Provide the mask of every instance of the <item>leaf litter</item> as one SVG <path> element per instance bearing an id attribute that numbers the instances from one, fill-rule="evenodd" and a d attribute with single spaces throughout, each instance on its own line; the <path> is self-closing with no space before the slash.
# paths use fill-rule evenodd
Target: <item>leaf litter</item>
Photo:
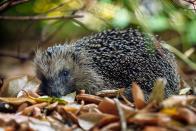
<path id="1" fill-rule="evenodd" d="M 58 131 L 69 130 L 67 131 L 78 130 L 104 131 L 113 130 L 120 130 L 124 131 L 128 130 L 149 131 L 191 131 L 196 129 L 196 96 L 188 94 L 172 96 L 168 98 L 164 99 L 164 92 L 165 80 L 160 78 L 156 82 L 148 102 L 145 100 L 143 92 L 137 83 L 132 82 L 132 92 L 133 100 L 129 100 L 123 95 L 124 89 L 112 90 L 104 90 L 99 92 L 95 95 L 88 94 L 83 90 L 78 93 L 74 92 L 60 98 L 45 96 L 40 96 L 37 94 L 37 90 L 40 83 L 36 77 L 24 76 L 14 78 L 5 80 L 1 88 L 0 107 L 0 130 L 13 131 L 32 131 L 36 130 L 41 131 Z M 13 88 L 17 88 L 17 90 L 11 89 Z"/>

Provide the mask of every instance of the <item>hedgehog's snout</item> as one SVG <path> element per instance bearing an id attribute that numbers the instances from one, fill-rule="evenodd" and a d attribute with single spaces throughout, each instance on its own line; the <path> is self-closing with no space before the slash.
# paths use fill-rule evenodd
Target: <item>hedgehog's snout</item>
<path id="1" fill-rule="evenodd" d="M 75 90 L 74 85 L 73 79 L 71 75 L 71 72 L 67 70 L 63 70 L 61 71 L 57 74 L 58 75 L 51 77 L 53 78 L 47 78 L 49 79 L 42 80 L 42 83 L 40 87 L 40 94 L 45 95 L 59 97 L 63 96 L 72 92 Z"/>

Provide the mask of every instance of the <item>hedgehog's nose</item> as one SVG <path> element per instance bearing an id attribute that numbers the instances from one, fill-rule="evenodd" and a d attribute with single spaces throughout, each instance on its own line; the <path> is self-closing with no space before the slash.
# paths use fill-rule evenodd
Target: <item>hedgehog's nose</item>
<path id="1" fill-rule="evenodd" d="M 50 94 L 50 96 L 57 97 L 61 97 L 61 94 L 60 93 L 56 91 L 52 91 Z"/>

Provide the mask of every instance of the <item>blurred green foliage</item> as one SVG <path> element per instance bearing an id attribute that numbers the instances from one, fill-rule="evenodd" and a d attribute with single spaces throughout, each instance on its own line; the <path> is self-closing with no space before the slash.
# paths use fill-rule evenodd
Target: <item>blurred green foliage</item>
<path id="1" fill-rule="evenodd" d="M 0 32 L 1 42 L 7 43 L 5 42 L 15 41 L 19 39 L 24 40 L 35 40 L 39 43 L 56 43 L 64 41 L 71 41 L 80 37 L 88 34 L 92 32 L 96 32 L 110 28 L 118 28 L 122 29 L 127 28 L 131 26 L 137 27 L 147 32 L 154 34 L 158 34 L 161 38 L 180 50 L 183 53 L 190 49 L 195 49 L 196 41 L 196 10 L 188 9 L 191 5 L 189 7 L 181 5 L 175 3 L 171 0 L 29 0 L 29 2 L 24 3 L 8 9 L 6 11 L 0 12 L 0 15 L 23 16 L 29 16 L 40 15 L 48 17 L 49 16 L 67 16 L 75 14 L 82 15 L 82 18 L 77 18 L 69 20 L 63 19 L 52 20 L 34 21 L 18 21 L 0 20 Z M 190 59 L 196 61 L 196 57 L 195 53 L 190 55 Z"/>

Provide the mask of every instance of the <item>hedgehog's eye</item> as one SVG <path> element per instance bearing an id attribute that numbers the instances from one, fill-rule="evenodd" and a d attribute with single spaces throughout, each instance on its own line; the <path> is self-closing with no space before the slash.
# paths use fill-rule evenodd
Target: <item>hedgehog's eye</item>
<path id="1" fill-rule="evenodd" d="M 64 76 L 68 76 L 69 72 L 70 71 L 64 70 L 63 73 Z"/>

